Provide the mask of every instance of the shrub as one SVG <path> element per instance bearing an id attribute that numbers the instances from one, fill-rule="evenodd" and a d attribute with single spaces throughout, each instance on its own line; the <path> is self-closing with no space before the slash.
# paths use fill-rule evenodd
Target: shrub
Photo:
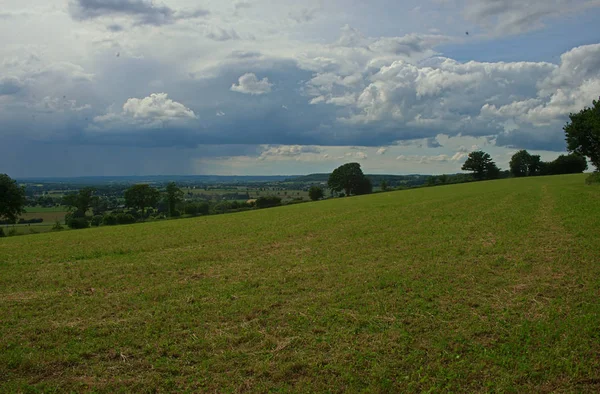
<path id="1" fill-rule="evenodd" d="M 116 215 L 116 219 L 118 224 L 131 224 L 136 222 L 136 221 L 135 217 L 130 214 L 121 213 Z"/>
<path id="2" fill-rule="evenodd" d="M 175 211 L 171 212 L 171 217 L 179 217 L 181 216 L 181 212 L 177 210 L 173 210 Z"/>
<path id="3" fill-rule="evenodd" d="M 281 205 L 281 199 L 280 197 L 272 196 L 266 196 L 264 197 L 259 197 L 256 201 L 256 207 L 259 208 L 266 208 L 273 207 Z"/>
<path id="4" fill-rule="evenodd" d="M 324 193 L 322 188 L 318 186 L 312 186 L 309 190 L 309 196 L 311 200 L 316 201 L 324 197 Z"/>
<path id="5" fill-rule="evenodd" d="M 91 225 L 97 227 L 102 223 L 103 219 L 104 218 L 100 215 L 95 215 L 91 220 Z"/>
<path id="6" fill-rule="evenodd" d="M 585 182 L 589 185 L 592 184 L 600 184 L 600 172 L 594 172 L 587 177 Z"/>
<path id="7" fill-rule="evenodd" d="M 198 214 L 204 215 L 208 215 L 209 213 L 209 204 L 205 202 L 202 202 L 197 205 L 198 210 Z"/>
<path id="8" fill-rule="evenodd" d="M 89 223 L 86 217 L 72 217 L 68 220 L 67 224 L 70 228 L 75 229 L 80 229 L 87 228 L 89 227 Z"/>
<path id="9" fill-rule="evenodd" d="M 3 228 L 0 227 L 0 238 L 5 237 L 6 237 L 6 233 L 5 235 Z"/>
<path id="10" fill-rule="evenodd" d="M 64 229 L 64 228 L 59 220 L 56 220 L 54 225 L 53 226 L 51 230 L 54 231 L 59 231 Z"/>
<path id="11" fill-rule="evenodd" d="M 185 205 L 184 210 L 185 214 L 192 215 L 197 215 L 198 213 L 198 207 L 196 204 L 192 203 L 189 203 Z"/>
<path id="12" fill-rule="evenodd" d="M 104 225 L 114 225 L 118 224 L 116 215 L 112 214 L 106 214 L 105 216 L 104 214 L 102 221 Z"/>

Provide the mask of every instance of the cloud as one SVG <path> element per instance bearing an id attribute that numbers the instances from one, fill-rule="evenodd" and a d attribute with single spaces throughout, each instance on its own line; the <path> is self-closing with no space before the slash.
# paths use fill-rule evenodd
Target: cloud
<path id="1" fill-rule="evenodd" d="M 215 27 L 205 35 L 206 37 L 216 41 L 221 41 L 236 40 L 241 39 L 236 31 L 232 29 L 228 30 L 223 29 L 219 27 Z"/>
<path id="2" fill-rule="evenodd" d="M 290 12 L 289 15 L 291 19 L 298 23 L 309 23 L 316 19 L 319 12 L 323 9 L 320 7 L 316 7 L 314 8 L 304 8 Z"/>
<path id="3" fill-rule="evenodd" d="M 577 12 L 588 8 L 600 6 L 600 2 L 596 0 L 531 0 L 527 1 L 515 0 L 470 0 L 464 10 L 465 17 L 469 20 L 472 21 L 496 34 L 505 35 L 516 34 L 532 30 L 543 28 L 545 20 L 550 17 L 554 17 L 571 12 Z"/>
<path id="4" fill-rule="evenodd" d="M 188 11 L 176 11 L 165 5 L 158 5 L 149 0 L 72 0 L 69 4 L 69 12 L 72 18 L 79 21 L 94 19 L 105 17 L 124 16 L 133 18 L 136 25 L 152 25 L 157 26 L 171 24 L 179 20 L 196 18 L 206 16 L 209 12 L 205 10 L 199 9 Z"/>
<path id="5" fill-rule="evenodd" d="M 110 112 L 104 115 L 97 116 L 93 119 L 94 125 L 91 130 L 115 129 L 120 130 L 133 126 L 139 129 L 151 129 L 169 127 L 179 127 L 187 125 L 192 120 L 198 119 L 193 111 L 180 103 L 169 99 L 167 93 L 154 93 L 149 96 L 141 99 L 135 98 L 130 98 L 123 104 L 121 112 Z"/>
<path id="6" fill-rule="evenodd" d="M 23 82 L 20 81 L 19 78 L 8 76 L 10 77 L 0 77 L 0 96 L 5 95 L 11 95 L 19 92 L 24 86 Z"/>
<path id="7" fill-rule="evenodd" d="M 271 92 L 273 84 L 269 83 L 268 78 L 263 78 L 262 80 L 258 80 L 257 76 L 252 73 L 247 73 L 238 78 L 238 84 L 233 84 L 230 89 L 232 91 L 247 94 L 256 95 L 260 95 L 265 94 Z"/>
<path id="8" fill-rule="evenodd" d="M 263 151 L 259 157 L 260 160 L 264 160 L 268 158 L 274 159 L 275 158 L 297 158 L 300 156 L 307 154 L 318 154 L 322 152 L 322 150 L 315 146 L 287 145 L 280 145 L 278 146 L 266 146 Z"/>
<path id="9" fill-rule="evenodd" d="M 384 155 L 387 151 L 388 149 L 384 147 L 382 147 L 380 148 L 376 151 L 377 156 L 378 155 Z"/>

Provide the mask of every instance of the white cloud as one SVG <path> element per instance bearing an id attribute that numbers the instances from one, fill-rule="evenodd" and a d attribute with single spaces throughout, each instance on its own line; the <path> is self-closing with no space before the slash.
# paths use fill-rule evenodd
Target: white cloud
<path id="1" fill-rule="evenodd" d="M 96 127 L 105 128 L 117 128 L 129 125 L 136 126 L 143 129 L 168 126 L 182 126 L 197 118 L 194 112 L 181 103 L 169 99 L 167 93 L 154 93 L 149 96 L 141 99 L 135 98 L 130 98 L 123 104 L 121 112 L 110 112 L 104 115 L 98 116 L 93 119 Z"/>
<path id="2" fill-rule="evenodd" d="M 230 90 L 241 93 L 254 95 L 258 95 L 265 94 L 271 92 L 273 84 L 269 83 L 268 78 L 263 78 L 262 80 L 258 80 L 257 76 L 253 73 L 247 73 L 238 78 L 238 84 L 233 84 Z"/>
<path id="3" fill-rule="evenodd" d="M 382 147 L 380 148 L 376 151 L 377 156 L 378 155 L 384 155 L 387 151 L 388 149 L 384 147 Z"/>

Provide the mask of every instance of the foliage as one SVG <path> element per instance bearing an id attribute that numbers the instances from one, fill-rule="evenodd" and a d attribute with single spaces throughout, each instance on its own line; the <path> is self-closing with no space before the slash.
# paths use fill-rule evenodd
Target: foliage
<path id="1" fill-rule="evenodd" d="M 585 182 L 589 185 L 594 184 L 600 184 L 600 172 L 594 172 L 587 177 Z"/>
<path id="2" fill-rule="evenodd" d="M 56 220 L 51 230 L 54 231 L 59 231 L 64 229 L 64 227 L 59 220 Z"/>
<path id="3" fill-rule="evenodd" d="M 136 222 L 136 220 L 134 216 L 130 214 L 122 213 L 120 213 L 116 215 L 116 220 L 118 225 L 127 224 L 131 224 Z"/>
<path id="4" fill-rule="evenodd" d="M 12 179 L 6 174 L 0 174 L 0 220 L 5 219 L 13 223 L 15 223 L 20 215 L 25 212 L 24 207 L 26 204 L 26 196 L 24 187 L 19 187 L 16 181 Z"/>
<path id="5" fill-rule="evenodd" d="M 385 179 L 381 181 L 380 186 L 381 190 L 383 191 L 387 191 L 388 189 L 388 184 L 386 180 Z"/>
<path id="6" fill-rule="evenodd" d="M 169 182 L 166 188 L 166 197 L 168 208 L 169 216 L 172 216 L 176 209 L 177 204 L 183 201 L 183 191 L 177 186 L 175 182 Z"/>
<path id="7" fill-rule="evenodd" d="M 68 209 L 77 213 L 76 217 L 83 217 L 92 206 L 98 201 L 98 197 L 94 196 L 95 188 L 91 187 L 84 187 L 77 192 L 73 194 L 69 194 L 63 197 L 62 204 L 70 208 Z"/>
<path id="8" fill-rule="evenodd" d="M 255 204 L 257 208 L 266 208 L 273 207 L 281 205 L 281 198 L 276 196 L 262 196 L 257 199 Z"/>
<path id="9" fill-rule="evenodd" d="M 96 215 L 92 217 L 90 224 L 95 227 L 99 227 L 103 220 L 103 216 L 101 215 Z"/>
<path id="10" fill-rule="evenodd" d="M 70 217 L 67 222 L 68 227 L 72 229 L 79 229 L 88 228 L 89 226 L 89 222 L 87 218 L 83 217 Z"/>
<path id="11" fill-rule="evenodd" d="M 569 151 L 588 157 L 597 170 L 600 170 L 600 100 L 594 102 L 591 108 L 586 107 L 578 113 L 571 113 L 569 117 L 570 121 L 563 127 L 566 135 L 567 147 Z"/>
<path id="12" fill-rule="evenodd" d="M 316 201 L 324 197 L 324 192 L 322 188 L 318 186 L 311 186 L 309 190 L 309 196 L 312 201 Z"/>
<path id="13" fill-rule="evenodd" d="M 472 171 L 475 178 L 479 180 L 486 179 L 493 179 L 498 178 L 500 174 L 500 170 L 492 160 L 490 155 L 482 151 L 474 151 L 469 154 L 467 159 L 463 165 L 461 170 L 468 171 Z"/>
<path id="14" fill-rule="evenodd" d="M 117 225 L 118 223 L 117 218 L 115 214 L 106 214 L 103 216 L 102 223 L 104 225 Z"/>
<path id="15" fill-rule="evenodd" d="M 6 235 L 2 227 L 0 227 L 0 238 L 6 237 Z"/>
<path id="16" fill-rule="evenodd" d="M 540 174 L 541 166 L 541 161 L 539 155 L 533 155 L 529 154 L 526 150 L 520 150 L 513 155 L 509 165 L 511 173 L 516 177 L 532 176 Z"/>
<path id="17" fill-rule="evenodd" d="M 365 194 L 370 193 L 369 189 L 372 190 L 371 182 L 366 178 L 362 171 L 359 163 L 346 163 L 333 171 L 329 177 L 328 182 L 328 187 L 332 190 L 338 192 L 344 190 L 345 195 L 358 194 Z"/>
<path id="18" fill-rule="evenodd" d="M 126 205 L 129 207 L 138 208 L 142 213 L 142 217 L 146 216 L 145 215 L 145 209 L 148 207 L 153 207 L 157 205 L 160 195 L 159 191 L 152 187 L 147 184 L 137 184 L 127 189 L 124 194 Z"/>
<path id="19" fill-rule="evenodd" d="M 354 190 L 354 194 L 359 195 L 363 195 L 372 193 L 373 186 L 369 178 L 365 176 L 363 176 L 358 182 Z"/>
<path id="20" fill-rule="evenodd" d="M 575 153 L 567 155 L 561 155 L 555 160 L 551 162 L 540 162 L 540 175 L 551 175 L 570 174 L 581 173 L 587 169 L 587 161 L 585 157 Z"/>

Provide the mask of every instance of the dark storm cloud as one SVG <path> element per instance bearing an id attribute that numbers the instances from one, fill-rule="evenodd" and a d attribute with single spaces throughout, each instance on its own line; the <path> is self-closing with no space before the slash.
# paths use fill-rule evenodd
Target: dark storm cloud
<path id="1" fill-rule="evenodd" d="M 69 12 L 73 19 L 78 20 L 86 20 L 93 19 L 105 16 L 128 16 L 134 18 L 139 25 L 154 25 L 156 26 L 170 24 L 178 20 L 195 18 L 208 15 L 208 11 L 200 9 L 189 11 L 183 11 L 179 12 L 165 5 L 158 5 L 153 2 L 146 0 L 73 0 L 69 5 Z"/>
<path id="2" fill-rule="evenodd" d="M 22 82 L 18 78 L 14 77 L 0 77 L 0 95 L 10 95 L 18 93 L 24 86 Z"/>

